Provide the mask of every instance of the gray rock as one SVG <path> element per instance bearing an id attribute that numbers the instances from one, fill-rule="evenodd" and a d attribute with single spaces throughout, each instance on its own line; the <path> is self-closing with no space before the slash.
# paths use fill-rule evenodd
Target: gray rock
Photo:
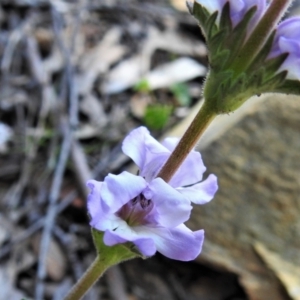
<path id="1" fill-rule="evenodd" d="M 266 100 L 261 103 L 254 114 L 246 116 L 205 149 L 202 153 L 205 164 L 208 168 L 208 173 L 215 173 L 219 179 L 219 190 L 214 200 L 209 204 L 194 208 L 189 226 L 195 229 L 204 228 L 206 232 L 206 239 L 203 252 L 199 259 L 240 274 L 240 279 L 247 291 L 251 300 L 264 300 L 268 299 L 277 300 L 290 299 L 288 295 L 294 299 L 300 299 L 300 194 L 300 98 L 292 96 L 268 95 Z M 286 262 L 291 267 L 287 274 L 283 274 L 283 268 L 279 262 Z M 290 276 L 296 280 L 284 282 L 283 275 Z M 281 260 L 277 263 L 269 259 L 273 254 Z M 264 255 L 265 251 L 258 251 L 258 244 L 271 255 Z"/>

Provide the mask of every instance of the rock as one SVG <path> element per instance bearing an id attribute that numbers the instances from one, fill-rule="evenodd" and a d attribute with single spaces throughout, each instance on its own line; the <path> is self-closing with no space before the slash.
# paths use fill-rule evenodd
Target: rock
<path id="1" fill-rule="evenodd" d="M 208 169 L 207 173 L 215 173 L 219 179 L 219 190 L 214 200 L 207 205 L 195 207 L 188 225 L 193 229 L 204 228 L 206 233 L 204 248 L 199 260 L 218 266 L 237 273 L 251 300 L 271 300 L 300 299 L 293 294 L 283 278 L 294 278 L 293 291 L 300 289 L 300 272 L 296 265 L 300 262 L 300 175 L 300 98 L 295 96 L 275 95 L 267 95 L 266 100 L 257 105 L 257 110 L 251 115 L 246 115 L 225 133 L 209 145 L 202 152 L 204 162 Z M 288 265 L 283 276 L 275 265 L 279 259 L 269 258 L 267 253 L 271 253 Z"/>

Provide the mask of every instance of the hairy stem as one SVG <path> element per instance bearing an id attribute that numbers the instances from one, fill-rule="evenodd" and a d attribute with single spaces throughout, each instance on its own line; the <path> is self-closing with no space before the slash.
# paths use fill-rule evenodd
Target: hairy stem
<path id="1" fill-rule="evenodd" d="M 99 256 L 98 256 L 93 263 L 86 272 L 72 289 L 69 293 L 65 298 L 64 300 L 77 300 L 81 299 L 84 295 L 100 277 L 101 277 L 108 267 L 108 266 L 101 261 Z"/>
<path id="2" fill-rule="evenodd" d="M 169 182 L 172 177 L 178 169 L 192 149 L 194 148 L 200 137 L 203 133 L 212 120 L 216 117 L 216 114 L 207 103 L 208 103 L 206 100 L 203 105 L 194 119 L 176 147 L 165 164 L 162 168 L 157 176 L 158 177 L 162 178 L 165 182 Z"/>

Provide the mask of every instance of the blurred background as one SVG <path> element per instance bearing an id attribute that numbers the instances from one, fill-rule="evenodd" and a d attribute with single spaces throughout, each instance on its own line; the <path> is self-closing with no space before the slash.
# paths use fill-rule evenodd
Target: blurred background
<path id="1" fill-rule="evenodd" d="M 106 175 L 132 169 L 131 161 L 121 153 L 121 145 L 124 135 L 140 125 L 145 125 L 158 140 L 164 136 L 181 136 L 201 105 L 201 89 L 208 70 L 206 47 L 196 20 L 190 15 L 183 0 L 158 1 L 152 0 L 84 0 L 80 1 L 0 0 L 0 300 L 14 299 L 61 299 L 94 259 L 95 253 L 91 237 L 86 207 L 86 181 L 93 177 L 101 182 Z M 268 94 L 253 98 L 233 114 L 221 116 L 210 126 L 198 145 L 209 173 L 215 173 L 219 178 L 219 193 L 211 203 L 194 209 L 188 225 L 195 230 L 203 227 L 207 233 L 203 252 L 196 261 L 185 263 L 170 260 L 159 255 L 146 260 L 134 260 L 110 269 L 83 299 L 130 300 L 164 299 L 171 300 L 300 300 L 300 294 L 300 137 L 300 97 Z M 288 15 L 298 15 L 300 1 L 295 1 Z"/>

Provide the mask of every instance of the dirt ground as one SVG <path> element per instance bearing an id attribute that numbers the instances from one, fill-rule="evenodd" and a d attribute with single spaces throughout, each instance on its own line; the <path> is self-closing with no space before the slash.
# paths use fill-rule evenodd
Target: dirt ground
<path id="1" fill-rule="evenodd" d="M 2 0 L 0 6 L 0 172 L 0 300 L 13 299 L 61 299 L 93 260 L 95 253 L 91 238 L 86 207 L 86 179 L 93 178 L 102 181 L 108 172 L 117 173 L 126 169 L 131 162 L 121 152 L 120 145 L 125 135 L 136 126 L 146 125 L 157 138 L 187 115 L 200 96 L 202 83 L 207 70 L 206 49 L 199 28 L 180 1 L 97 0 L 75 1 Z M 235 275 L 218 269 L 211 265 L 202 265 L 196 262 L 182 263 L 158 255 L 146 260 L 134 260 L 110 269 L 84 299 L 111 299 L 238 300 L 247 300 L 246 296 Z"/>

